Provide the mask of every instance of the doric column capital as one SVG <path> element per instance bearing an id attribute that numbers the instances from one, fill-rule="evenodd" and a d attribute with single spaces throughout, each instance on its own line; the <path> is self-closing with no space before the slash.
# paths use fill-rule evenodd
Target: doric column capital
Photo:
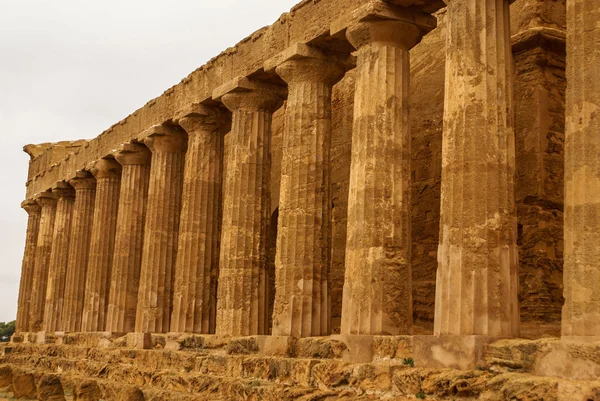
<path id="1" fill-rule="evenodd" d="M 121 174 L 121 166 L 113 159 L 109 159 L 103 158 L 92 162 L 87 165 L 87 168 L 96 179 L 109 178 L 120 178 Z"/>
<path id="2" fill-rule="evenodd" d="M 76 177 L 68 181 L 71 186 L 77 191 L 81 189 L 90 189 L 95 188 L 96 184 L 96 179 L 88 171 L 81 170 L 76 173 Z"/>
<path id="3" fill-rule="evenodd" d="M 189 136 L 202 132 L 213 132 L 216 134 L 225 134 L 231 129 L 231 119 L 226 110 L 221 107 L 209 106 L 198 103 L 193 103 L 178 112 L 173 121 L 187 132 Z"/>
<path id="4" fill-rule="evenodd" d="M 331 86 L 340 80 L 346 71 L 354 65 L 354 58 L 346 54 L 329 54 L 315 47 L 302 43 L 297 43 L 266 62 L 264 67 L 266 71 L 275 71 L 286 83 L 290 84 L 298 82 L 308 82 L 325 83 Z"/>
<path id="5" fill-rule="evenodd" d="M 272 84 L 243 77 L 238 77 L 233 80 L 215 89 L 213 93 L 213 99 L 221 101 L 230 111 L 234 112 L 241 109 L 256 111 L 260 110 L 264 111 L 273 112 L 280 108 L 286 95 L 286 89 L 281 86 Z"/>
<path id="6" fill-rule="evenodd" d="M 174 125 L 166 124 L 161 124 L 159 125 L 154 125 L 142 133 L 143 142 L 149 149 L 153 153 L 185 153 L 187 149 L 187 137 L 185 133 L 181 128 Z"/>
<path id="7" fill-rule="evenodd" d="M 423 33 L 420 27 L 410 22 L 395 20 L 374 20 L 372 21 L 361 21 L 348 28 L 346 35 L 349 42 L 358 50 L 368 45 L 373 45 L 399 47 L 404 50 L 409 50 L 421 41 Z"/>
<path id="8" fill-rule="evenodd" d="M 41 212 L 41 208 L 39 204 L 37 203 L 35 199 L 26 199 L 21 203 L 21 207 L 30 215 L 36 214 L 40 214 Z"/>
<path id="9" fill-rule="evenodd" d="M 148 147 L 142 144 L 129 142 L 123 144 L 119 146 L 113 154 L 117 162 L 123 166 L 130 165 L 150 165 L 152 153 Z"/>
<path id="10" fill-rule="evenodd" d="M 43 192 L 36 195 L 35 199 L 36 201 L 42 208 L 47 206 L 51 206 L 57 202 L 57 196 L 50 191 L 52 190 L 48 190 Z"/>
<path id="11" fill-rule="evenodd" d="M 359 50 L 367 45 L 388 46 L 399 47 L 407 51 L 418 43 L 424 34 L 434 29 L 438 25 L 435 17 L 414 7 L 404 7 L 377 0 L 366 0 L 363 5 L 351 13 L 343 15 L 332 23 L 330 30 L 332 36 L 338 35 L 346 31 L 346 36 L 352 45 Z"/>
<path id="12" fill-rule="evenodd" d="M 52 189 L 52 193 L 56 195 L 59 198 L 73 198 L 75 197 L 75 193 L 74 189 L 71 185 L 64 181 L 58 181 L 53 185 Z"/>

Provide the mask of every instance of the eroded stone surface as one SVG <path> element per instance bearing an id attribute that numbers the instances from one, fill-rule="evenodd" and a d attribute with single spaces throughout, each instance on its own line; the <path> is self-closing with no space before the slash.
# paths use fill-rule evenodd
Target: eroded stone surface
<path id="1" fill-rule="evenodd" d="M 597 45 L 600 38 L 600 10 L 594 1 L 586 0 L 572 0 L 567 3 L 567 78 L 568 82 L 567 91 L 565 149 L 565 218 L 564 222 L 565 244 L 564 267 L 564 287 L 565 303 L 562 316 L 562 336 L 599 336 L 600 330 L 600 217 L 600 176 L 598 171 L 600 146 L 597 139 L 600 128 L 600 50 Z"/>
<path id="2" fill-rule="evenodd" d="M 512 57 L 510 43 L 508 0 L 493 4 L 484 0 L 470 1 L 450 1 L 448 9 L 447 57 L 441 199 L 440 236 L 435 309 L 435 334 L 457 335 L 519 336 L 517 223 L 514 196 L 515 157 L 513 105 Z M 493 36 L 494 40 L 482 39 Z"/>

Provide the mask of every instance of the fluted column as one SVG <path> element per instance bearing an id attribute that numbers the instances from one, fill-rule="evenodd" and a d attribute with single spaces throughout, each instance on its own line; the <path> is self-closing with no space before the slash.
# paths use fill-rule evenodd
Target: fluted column
<path id="1" fill-rule="evenodd" d="M 151 128 L 144 141 L 152 153 L 147 210 L 144 233 L 144 237 L 136 322 L 136 331 L 161 333 L 169 331 L 171 313 L 172 297 L 181 204 L 183 171 L 187 139 L 185 132 L 177 127 L 165 125 L 159 125 Z"/>
<path id="2" fill-rule="evenodd" d="M 24 254 L 22 263 L 22 267 L 18 300 L 18 306 L 16 324 L 16 333 L 28 332 L 30 325 L 30 303 L 32 295 L 32 289 L 36 250 L 41 218 L 41 207 L 34 199 L 27 199 L 20 205 L 28 214 L 28 219 Z"/>
<path id="3" fill-rule="evenodd" d="M 410 74 L 409 51 L 421 38 L 421 29 L 410 23 L 398 21 L 369 21 L 356 24 L 348 29 L 347 37 L 358 51 L 350 181 L 348 211 L 348 228 L 346 252 L 346 265 L 342 312 L 342 334 L 382 335 L 412 334 L 411 215 L 411 178 L 409 104 Z"/>
<path id="4" fill-rule="evenodd" d="M 185 160 L 182 207 L 180 222 L 173 300 L 173 308 L 170 331 L 175 332 L 202 333 L 214 333 L 215 326 L 217 277 L 218 279 L 220 236 L 221 232 L 223 148 L 223 136 L 229 128 L 223 109 L 195 104 L 178 114 L 176 121 L 188 133 L 188 149 Z"/>
<path id="5" fill-rule="evenodd" d="M 68 261 L 71 229 L 73 209 L 75 197 L 75 192 L 71 186 L 63 181 L 59 181 L 52 187 L 52 193 L 58 197 L 53 236 L 52 249 L 50 259 L 45 303 L 44 324 L 44 331 L 54 332 L 63 330 L 63 313 L 66 277 Z"/>
<path id="6" fill-rule="evenodd" d="M 231 140 L 227 158 L 227 168 L 224 184 L 223 217 L 217 311 L 216 334 L 241 336 L 267 333 L 266 274 L 266 250 L 270 212 L 270 146 L 272 114 L 282 103 L 279 89 L 259 82 L 240 78 L 222 88 L 216 90 L 212 97 L 219 98 L 232 113 Z"/>
<path id="7" fill-rule="evenodd" d="M 52 248 L 52 244 L 56 212 L 57 201 L 56 196 L 49 191 L 38 194 L 37 201 L 41 208 L 41 214 L 40 225 L 36 248 L 31 297 L 30 312 L 30 332 L 38 332 L 43 329 L 46 293 L 48 273 Z"/>
<path id="8" fill-rule="evenodd" d="M 120 188 L 121 184 L 121 167 L 114 159 L 99 159 L 88 166 L 89 171 L 93 174 L 97 181 L 95 204 L 85 288 L 82 324 L 82 331 L 87 332 L 105 331 L 106 325 L 106 315 L 111 277 Z"/>
<path id="9" fill-rule="evenodd" d="M 73 208 L 73 214 L 69 247 L 69 252 L 66 279 L 63 314 L 63 330 L 69 332 L 77 332 L 81 330 L 81 326 L 89 256 L 96 192 L 96 180 L 89 172 L 80 171 L 69 183 L 75 190 L 75 202 Z"/>
<path id="10" fill-rule="evenodd" d="M 317 49 L 304 45 L 296 45 L 284 52 L 284 58 L 278 61 L 276 72 L 288 85 L 289 92 L 285 116 L 282 150 L 281 181 L 276 258 L 275 297 L 272 334 L 298 337 L 321 336 L 330 334 L 330 298 L 328 284 L 328 275 L 330 266 L 331 242 L 330 150 L 331 138 L 331 99 L 332 87 L 344 75 L 344 70 L 339 63 Z"/>
<path id="11" fill-rule="evenodd" d="M 512 95 L 512 58 L 509 25 L 509 0 L 450 0 L 448 4 L 448 22 L 446 76 L 446 92 L 444 122 L 441 200 L 440 243 L 438 250 L 438 263 L 434 330 L 436 334 L 459 335 L 515 336 L 519 334 L 517 229 L 514 192 L 515 158 Z"/>
<path id="12" fill-rule="evenodd" d="M 600 337 L 600 140 L 600 9 L 597 0 L 567 0 L 567 88 L 565 162 L 564 275 L 563 279 L 565 302 L 562 313 L 562 337 Z"/>
<path id="13" fill-rule="evenodd" d="M 148 189 L 150 174 L 151 151 L 145 146 L 140 144 L 127 143 L 120 146 L 114 156 L 117 161 L 122 167 L 122 176 L 118 210 L 117 227 L 108 306 L 107 331 L 121 333 L 135 331 L 135 326 L 143 243 L 144 239 L 144 228 L 148 197 Z"/>

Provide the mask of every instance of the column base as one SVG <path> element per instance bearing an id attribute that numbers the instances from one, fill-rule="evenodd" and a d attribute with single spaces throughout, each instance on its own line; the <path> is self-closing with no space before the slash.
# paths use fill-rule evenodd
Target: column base
<path id="1" fill-rule="evenodd" d="M 552 376 L 572 380 L 597 380 L 600 376 L 600 337 L 563 337 L 561 340 L 550 344 L 548 348 L 544 349 L 536 356 L 536 360 L 534 374 L 544 376 Z"/>
<path id="2" fill-rule="evenodd" d="M 333 335 L 329 338 L 333 340 L 339 341 L 345 344 L 348 350 L 342 354 L 342 360 L 354 363 L 369 363 L 373 361 L 374 349 L 374 343 L 375 335 L 352 335 L 343 334 L 339 335 Z"/>
<path id="3" fill-rule="evenodd" d="M 415 367 L 426 368 L 449 368 L 461 370 L 468 370 L 487 367 L 484 354 L 485 346 L 496 341 L 503 339 L 503 337 L 498 337 L 471 335 L 458 336 L 450 335 L 418 335 L 413 337 L 413 356 Z"/>
<path id="4" fill-rule="evenodd" d="M 15 333 L 11 336 L 10 343 L 18 344 L 16 343 L 24 343 L 26 339 L 27 333 Z"/>

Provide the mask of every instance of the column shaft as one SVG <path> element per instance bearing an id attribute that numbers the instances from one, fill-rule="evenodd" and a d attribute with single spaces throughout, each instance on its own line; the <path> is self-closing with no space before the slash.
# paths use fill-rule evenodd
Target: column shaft
<path id="1" fill-rule="evenodd" d="M 122 165 L 122 173 L 121 190 L 119 200 L 117 226 L 108 309 L 107 331 L 123 333 L 135 331 L 135 326 L 143 243 L 144 239 L 144 226 L 147 208 L 151 153 L 144 145 L 124 144 L 115 155 L 116 160 Z"/>
<path id="2" fill-rule="evenodd" d="M 328 276 L 330 264 L 331 244 L 330 148 L 331 140 L 331 100 L 332 86 L 343 74 L 343 69 L 328 60 L 313 58 L 287 60 L 277 67 L 276 71 L 288 84 L 289 92 L 285 117 L 282 150 L 281 182 L 276 259 L 276 288 L 273 318 L 273 335 L 285 335 L 297 337 L 321 336 L 330 334 L 330 300 L 328 284 Z"/>
<path id="3" fill-rule="evenodd" d="M 51 191 L 58 197 L 57 206 L 49 268 L 45 303 L 44 326 L 44 331 L 53 332 L 63 330 L 63 314 L 66 277 L 68 262 L 71 228 L 75 193 L 73 189 L 70 185 L 60 181 Z"/>
<path id="4" fill-rule="evenodd" d="M 87 332 L 105 331 L 106 325 L 106 315 L 111 277 L 119 198 L 121 182 L 121 167 L 116 161 L 109 159 L 100 159 L 90 165 L 89 169 L 95 177 L 97 182 L 95 204 L 85 288 L 82 324 L 82 331 Z"/>
<path id="5" fill-rule="evenodd" d="M 63 329 L 68 332 L 79 332 L 81 328 L 88 263 L 96 193 L 96 181 L 89 173 L 79 172 L 77 178 L 68 181 L 76 190 L 71 228 L 64 300 L 63 321 Z"/>
<path id="6" fill-rule="evenodd" d="M 227 155 L 224 189 L 222 235 L 219 277 L 216 334 L 239 336 L 267 334 L 266 248 L 270 214 L 270 167 L 271 163 L 270 148 L 272 114 L 282 102 L 267 89 L 258 87 L 248 91 L 227 93 L 222 98 L 223 103 L 232 111 L 231 146 Z"/>
<path id="7" fill-rule="evenodd" d="M 173 291 L 174 269 L 176 260 L 177 244 L 181 203 L 183 171 L 186 146 L 186 134 L 180 130 L 169 126 L 156 126 L 144 141 L 152 152 L 152 161 L 150 173 L 147 212 L 145 226 L 136 322 L 136 332 L 163 333 L 169 331 Z"/>
<path id="8" fill-rule="evenodd" d="M 32 289 L 35 260 L 35 254 L 40 226 L 41 212 L 41 206 L 31 199 L 23 202 L 22 206 L 28 213 L 28 219 L 26 235 L 25 249 L 23 258 L 18 303 L 18 307 L 16 323 L 16 332 L 20 333 L 29 331 L 30 323 L 30 303 L 32 295 Z"/>
<path id="9" fill-rule="evenodd" d="M 185 162 L 183 185 L 183 197 L 179 233 L 171 326 L 172 332 L 214 333 L 215 328 L 217 276 L 218 277 L 222 206 L 221 202 L 222 184 L 224 120 L 220 110 L 199 105 L 195 105 L 193 109 L 184 111 L 178 118 L 178 123 L 188 134 L 188 149 Z"/>
<path id="10" fill-rule="evenodd" d="M 35 258 L 32 287 L 30 311 L 30 332 L 37 332 L 43 329 L 45 307 L 44 306 L 46 295 L 48 272 L 52 247 L 53 234 L 56 215 L 57 199 L 48 191 L 41 194 L 37 200 L 41 207 L 41 215 L 40 226 L 36 249 Z"/>
<path id="11" fill-rule="evenodd" d="M 412 333 L 411 218 L 411 176 L 409 102 L 410 76 L 409 49 L 417 43 L 421 35 L 420 29 L 412 24 L 395 21 L 363 22 L 349 29 L 347 36 L 358 50 L 351 166 L 349 192 L 345 282 L 343 291 L 342 324 L 342 334 L 391 335 Z"/>
<path id="12" fill-rule="evenodd" d="M 564 276 L 563 278 L 565 302 L 562 313 L 562 337 L 600 336 L 600 143 L 598 139 L 600 132 L 600 13 L 597 0 L 567 0 L 567 91 L 565 157 Z"/>
<path id="13" fill-rule="evenodd" d="M 452 0 L 448 6 L 448 18 L 446 90 L 443 143 L 441 213 L 434 330 L 436 334 L 506 336 L 515 336 L 519 334 L 517 228 L 514 193 L 515 158 L 512 95 L 512 58 L 509 25 L 509 0 Z"/>

